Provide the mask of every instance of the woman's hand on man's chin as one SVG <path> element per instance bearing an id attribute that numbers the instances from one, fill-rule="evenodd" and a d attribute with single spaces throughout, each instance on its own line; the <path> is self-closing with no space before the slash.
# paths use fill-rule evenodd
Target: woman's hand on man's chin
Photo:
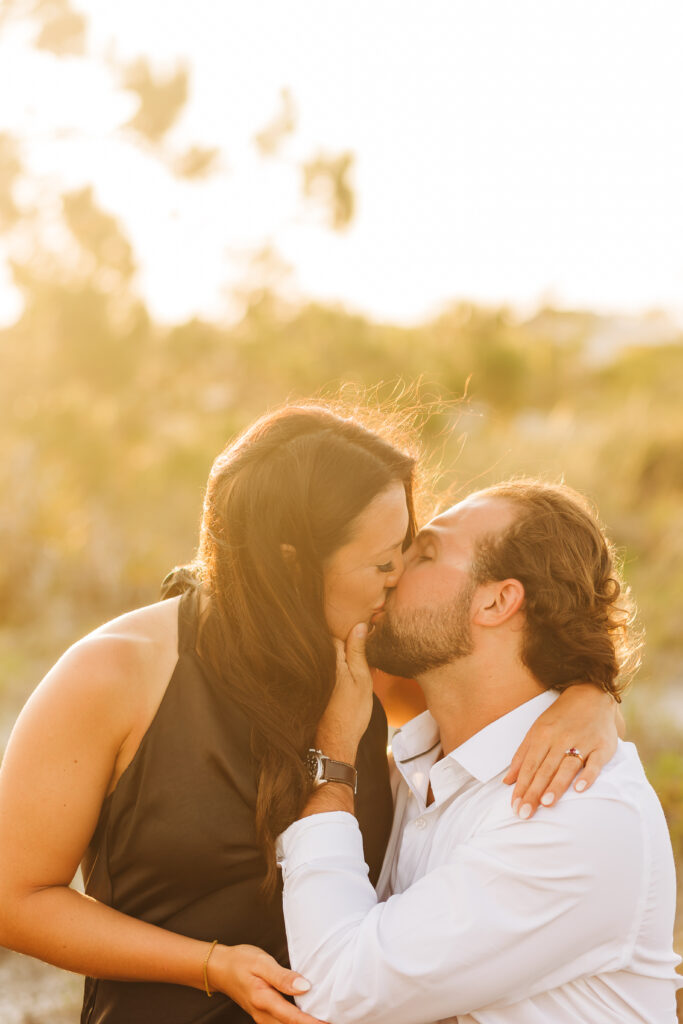
<path id="1" fill-rule="evenodd" d="M 358 745 L 369 724 L 373 703 L 373 681 L 365 655 L 365 643 L 367 636 L 367 624 L 361 623 L 352 629 L 345 643 L 338 639 L 334 639 L 337 656 L 336 684 L 316 732 L 316 746 L 328 757 L 351 764 L 355 763 Z"/>

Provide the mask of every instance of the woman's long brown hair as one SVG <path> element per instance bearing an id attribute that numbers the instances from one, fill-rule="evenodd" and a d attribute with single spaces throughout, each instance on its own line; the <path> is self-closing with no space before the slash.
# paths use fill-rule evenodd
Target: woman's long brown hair
<path id="1" fill-rule="evenodd" d="M 264 416 L 219 455 L 211 469 L 205 498 L 198 556 L 193 568 L 210 600 L 200 631 L 199 653 L 223 680 L 252 723 L 252 748 L 258 771 L 256 826 L 267 863 L 266 889 L 272 892 L 278 880 L 274 847 L 276 836 L 297 817 L 310 790 L 303 760 L 335 682 L 335 651 L 324 614 L 324 566 L 327 559 L 350 538 L 356 518 L 389 485 L 400 480 L 404 485 L 410 520 L 406 545 L 415 533 L 413 498 L 414 459 L 363 426 L 320 406 L 290 406 Z M 284 553 L 294 549 L 294 563 Z"/>

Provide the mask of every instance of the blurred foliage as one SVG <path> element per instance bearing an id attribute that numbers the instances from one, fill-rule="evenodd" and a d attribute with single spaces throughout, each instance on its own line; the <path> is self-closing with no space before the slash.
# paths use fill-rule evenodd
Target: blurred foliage
<path id="1" fill-rule="evenodd" d="M 15 223 L 19 215 L 19 211 L 14 198 L 14 187 L 21 174 L 22 167 L 20 159 L 18 142 L 7 133 L 0 133 L 0 232 L 4 231 Z"/>
<path id="2" fill-rule="evenodd" d="M 345 152 L 335 156 L 319 155 L 314 159 L 305 163 L 302 168 L 303 174 L 303 189 L 304 195 L 315 200 L 323 207 L 329 226 L 338 231 L 348 227 L 352 220 L 355 210 L 354 192 L 350 182 L 350 174 L 353 168 L 354 156 L 352 152 Z"/>
<path id="3" fill-rule="evenodd" d="M 187 67 L 181 66 L 168 75 L 155 73 L 146 59 L 140 58 L 123 70 L 122 83 L 125 89 L 134 93 L 138 100 L 138 109 L 127 125 L 151 143 L 158 143 L 174 125 L 187 102 L 189 87 L 189 73 Z"/>
<path id="4" fill-rule="evenodd" d="M 4 0 L 0 6 L 0 29 L 11 20 L 31 21 L 33 29 L 33 44 L 37 49 L 47 51 L 57 56 L 82 56 L 86 48 L 87 21 L 83 14 L 74 10 L 69 0 Z"/>
<path id="5" fill-rule="evenodd" d="M 280 93 L 280 102 L 279 109 L 273 117 L 263 129 L 254 136 L 255 145 L 262 156 L 269 157 L 274 156 L 280 149 L 287 138 L 293 134 L 296 128 L 297 120 L 296 106 L 291 91 L 284 87 Z"/>
<path id="6" fill-rule="evenodd" d="M 92 270 L 111 271 L 114 279 L 119 278 L 124 282 L 129 281 L 135 270 L 135 265 L 131 247 L 119 228 L 115 219 L 98 208 L 94 199 L 93 190 L 90 186 L 63 196 L 64 221 L 79 246 L 84 257 L 91 259 Z"/>
<path id="7" fill-rule="evenodd" d="M 84 54 L 86 38 L 86 20 L 83 15 L 73 10 L 67 0 L 35 0 L 34 11 L 41 24 L 35 42 L 37 48 L 47 50 L 58 56 L 79 56 Z"/>
<path id="8" fill-rule="evenodd" d="M 683 753 L 675 750 L 667 750 L 659 753 L 655 759 L 648 764 L 648 776 L 651 783 L 659 795 L 664 807 L 668 810 L 667 818 L 673 846 L 679 863 L 683 863 Z"/>
<path id="9" fill-rule="evenodd" d="M 194 145 L 174 159 L 173 164 L 174 173 L 179 177 L 189 180 L 203 179 L 215 171 L 220 158 L 220 150 L 215 147 L 205 147 Z"/>

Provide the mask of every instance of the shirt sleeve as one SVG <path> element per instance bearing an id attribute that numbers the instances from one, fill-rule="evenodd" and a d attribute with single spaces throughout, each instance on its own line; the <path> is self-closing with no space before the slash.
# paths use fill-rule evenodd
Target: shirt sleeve
<path id="1" fill-rule="evenodd" d="M 296 1000 L 304 1011 L 335 1024 L 420 1024 L 492 1006 L 513 1003 L 587 974 L 620 969 L 635 939 L 634 921 L 642 887 L 644 856 L 641 824 L 634 809 L 617 801 L 580 798 L 524 822 L 511 816 L 452 849 L 449 858 L 406 890 L 379 904 L 363 862 L 361 837 L 354 817 L 342 812 L 313 815 L 294 823 L 280 838 L 279 848 L 284 879 L 284 909 L 291 965 L 311 982 L 311 990 Z"/>

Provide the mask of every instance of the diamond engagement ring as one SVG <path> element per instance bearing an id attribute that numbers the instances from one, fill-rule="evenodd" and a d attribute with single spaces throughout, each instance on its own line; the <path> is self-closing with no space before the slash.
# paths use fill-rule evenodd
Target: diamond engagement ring
<path id="1" fill-rule="evenodd" d="M 564 756 L 569 756 L 578 757 L 584 766 L 586 760 L 577 747 L 571 747 L 564 752 Z"/>

